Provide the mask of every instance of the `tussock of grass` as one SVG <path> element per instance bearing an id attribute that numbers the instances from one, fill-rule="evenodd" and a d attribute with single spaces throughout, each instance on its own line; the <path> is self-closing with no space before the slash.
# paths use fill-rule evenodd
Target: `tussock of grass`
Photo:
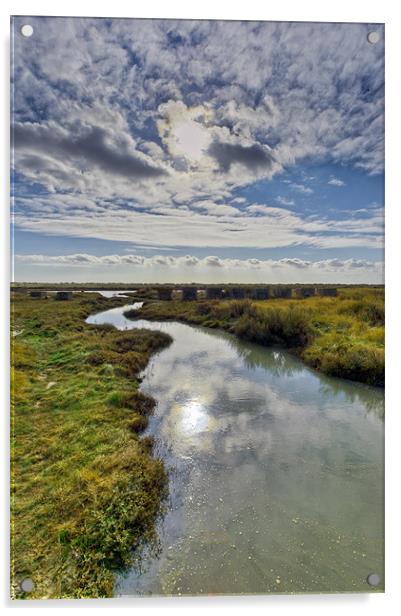
<path id="1" fill-rule="evenodd" d="M 138 318 L 177 320 L 231 331 L 239 337 L 265 345 L 279 345 L 289 348 L 303 358 L 305 362 L 324 373 L 383 387 L 384 380 L 384 288 L 356 287 L 340 288 L 337 298 L 317 296 L 306 299 L 276 299 L 264 301 L 238 300 L 231 301 L 173 302 L 147 302 L 138 315 L 137 311 L 126 315 Z"/>
<path id="2" fill-rule="evenodd" d="M 144 542 L 156 542 L 154 526 L 166 489 L 166 475 L 162 463 L 152 457 L 152 439 L 137 436 L 145 427 L 155 402 L 138 391 L 138 372 L 144 368 L 151 354 L 169 344 L 170 338 L 163 333 L 137 330 L 122 333 L 109 327 L 86 326 L 84 319 L 90 313 L 122 304 L 127 300 L 108 300 L 87 295 L 65 302 L 32 299 L 15 295 L 12 306 L 12 327 L 24 332 L 13 340 L 12 399 L 12 591 L 13 597 L 101 597 L 112 595 L 115 571 L 124 567 L 140 556 L 140 549 Z M 20 590 L 19 582 L 26 577 L 33 578 L 35 590 L 27 595 Z"/>
<path id="3" fill-rule="evenodd" d="M 329 375 L 350 379 L 378 386 L 384 386 L 384 349 L 371 344 L 354 341 L 350 343 L 347 337 L 339 336 L 331 333 L 318 338 L 311 347 L 305 349 L 302 355 L 305 361 L 317 369 Z"/>
<path id="4" fill-rule="evenodd" d="M 239 318 L 234 327 L 234 332 L 238 337 L 256 342 L 267 346 L 272 345 L 282 345 L 288 347 L 305 347 L 312 335 L 312 331 L 306 311 L 294 306 L 288 306 L 290 307 L 280 308 L 273 307 L 269 310 L 264 311 L 260 309 L 256 311 L 254 315 L 244 315 Z"/>
<path id="5" fill-rule="evenodd" d="M 374 326 L 379 326 L 384 325 L 384 320 L 385 316 L 384 311 L 384 303 L 378 298 L 373 298 L 365 297 L 357 300 L 351 300 L 344 302 L 339 311 L 340 314 L 348 314 L 360 320 L 368 323 Z"/>

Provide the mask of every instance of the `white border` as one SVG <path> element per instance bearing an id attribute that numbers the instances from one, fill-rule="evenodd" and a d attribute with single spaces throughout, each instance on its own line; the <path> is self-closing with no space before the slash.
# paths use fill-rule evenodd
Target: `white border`
<path id="1" fill-rule="evenodd" d="M 400 145 L 400 91 L 401 25 L 399 3 L 389 0 L 336 0 L 329 2 L 306 0 L 282 0 L 273 4 L 267 1 L 247 0 L 244 6 L 231 0 L 204 0 L 194 3 L 171 0 L 167 2 L 148 0 L 144 3 L 115 0 L 109 4 L 79 0 L 53 2 L 41 0 L 33 2 L 4 0 L 1 7 L 2 93 L 0 99 L 2 135 L 1 163 L 3 194 L 1 229 L 2 274 L 0 349 L 8 349 L 8 307 L 9 257 L 8 212 L 9 197 L 8 164 L 9 105 L 8 101 L 9 49 L 9 15 L 47 15 L 227 19 L 257 19 L 291 21 L 321 21 L 386 23 L 386 229 L 387 369 L 386 406 L 387 411 L 386 432 L 386 593 L 374 595 L 312 595 L 249 597 L 135 599 L 68 601 L 11 602 L 8 598 L 9 563 L 8 558 L 8 436 L 8 400 L 5 394 L 3 409 L 2 487 L 6 489 L 2 499 L 1 534 L 3 547 L 0 572 L 2 605 L 16 613 L 29 609 L 52 609 L 56 614 L 66 607 L 72 607 L 79 612 L 89 608 L 105 610 L 109 612 L 119 609 L 142 611 L 161 611 L 169 616 L 178 610 L 242 613 L 245 608 L 260 613 L 273 610 L 285 614 L 296 612 L 300 615 L 350 613 L 376 616 L 378 611 L 388 613 L 401 603 L 400 477 L 400 443 L 401 407 L 397 382 L 400 378 L 401 310 L 400 276 L 401 262 L 401 234 Z M 9 356 L 4 351 L 1 374 L 0 391 L 7 393 Z"/>

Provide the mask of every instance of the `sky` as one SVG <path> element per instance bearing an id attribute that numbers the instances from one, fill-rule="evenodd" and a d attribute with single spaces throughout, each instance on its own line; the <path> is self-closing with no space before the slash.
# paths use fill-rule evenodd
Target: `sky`
<path id="1" fill-rule="evenodd" d="M 384 180 L 384 27 L 376 24 L 359 24 L 17 17 L 12 20 L 12 224 L 14 281 L 136 282 L 252 282 L 383 283 Z M 21 25 L 31 23 L 34 35 L 26 39 L 21 33 Z M 372 45 L 366 36 L 372 31 L 379 32 L 379 41 Z"/>

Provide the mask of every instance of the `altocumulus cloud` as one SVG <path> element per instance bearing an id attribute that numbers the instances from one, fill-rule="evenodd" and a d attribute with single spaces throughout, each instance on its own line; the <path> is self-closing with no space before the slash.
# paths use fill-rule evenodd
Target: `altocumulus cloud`
<path id="1" fill-rule="evenodd" d="M 200 198 L 215 199 L 219 193 L 229 198 L 235 189 L 259 178 L 267 178 L 307 158 L 316 162 L 327 160 L 355 166 L 369 173 L 380 173 L 383 168 L 383 36 L 377 45 L 366 45 L 367 26 L 356 24 L 304 24 L 152 20 L 32 19 L 36 41 L 15 37 L 14 72 L 16 76 L 14 126 L 17 171 L 29 182 L 42 184 L 43 190 L 69 192 L 113 199 L 130 199 L 140 203 L 161 205 L 176 216 L 175 204 L 183 194 L 188 208 Z M 307 195 L 312 189 L 295 183 L 294 189 Z"/>
<path id="2" fill-rule="evenodd" d="M 337 177 L 332 177 L 328 182 L 328 184 L 333 186 L 340 187 L 345 186 L 345 182 L 340 179 L 336 178 Z"/>
<path id="3" fill-rule="evenodd" d="M 63 236 L 65 250 L 71 238 L 95 238 L 112 242 L 130 242 L 129 246 L 181 248 L 183 252 L 209 254 L 201 259 L 190 254 L 178 257 L 110 254 L 118 248 L 107 248 L 108 255 L 70 254 L 56 256 L 20 255 L 19 263 L 66 268 L 124 268 L 147 273 L 187 271 L 188 276 L 206 271 L 210 277 L 252 272 L 252 276 L 282 275 L 311 277 L 330 272 L 359 275 L 380 270 L 380 264 L 363 259 L 306 260 L 294 258 L 272 260 L 219 258 L 223 249 L 264 249 L 292 247 L 291 258 L 300 245 L 318 251 L 322 249 L 349 249 L 362 248 L 364 258 L 382 247 L 383 225 L 381 208 L 342 213 L 322 207 L 319 216 L 308 215 L 307 200 L 319 199 L 318 182 L 309 185 L 307 176 L 294 174 L 286 187 L 293 193 L 269 197 L 268 182 L 293 166 L 337 164 L 368 176 L 383 172 L 383 35 L 377 45 L 366 44 L 367 24 L 330 24 L 151 20 L 31 18 L 36 36 L 31 40 L 15 36 L 13 130 L 15 177 L 14 222 L 18 229 L 46 236 Z M 344 182 L 333 175 L 323 183 L 330 193 L 340 195 Z M 244 197 L 255 182 L 265 188 L 255 197 Z M 16 32 L 23 22 L 16 17 Z"/>

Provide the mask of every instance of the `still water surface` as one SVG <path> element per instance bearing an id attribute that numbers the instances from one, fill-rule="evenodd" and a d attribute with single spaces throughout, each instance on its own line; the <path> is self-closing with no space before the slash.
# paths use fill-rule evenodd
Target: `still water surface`
<path id="1" fill-rule="evenodd" d="M 383 392 L 378 389 L 318 374 L 286 352 L 240 341 L 228 334 L 172 322 L 131 321 L 122 316 L 127 306 L 90 316 L 89 323 L 112 323 L 118 328 L 144 328 L 165 331 L 173 337 L 172 345 L 153 357 L 143 374 L 142 391 L 155 397 L 158 403 L 145 434 L 156 436 L 155 454 L 163 459 L 169 472 L 169 496 L 166 515 L 159 523 L 160 550 L 157 557 L 150 554 L 145 558 L 140 571 L 133 570 L 118 579 L 115 591 L 116 596 L 132 595 L 370 591 L 366 578 L 372 572 L 383 575 Z M 382 582 L 375 590 L 383 590 Z"/>
<path id="2" fill-rule="evenodd" d="M 87 290 L 83 292 L 90 293 L 97 293 L 103 296 L 104 297 L 109 298 L 118 297 L 127 298 L 130 296 L 126 294 L 133 294 L 138 292 L 135 290 L 104 290 L 93 289 L 89 290 Z"/>

